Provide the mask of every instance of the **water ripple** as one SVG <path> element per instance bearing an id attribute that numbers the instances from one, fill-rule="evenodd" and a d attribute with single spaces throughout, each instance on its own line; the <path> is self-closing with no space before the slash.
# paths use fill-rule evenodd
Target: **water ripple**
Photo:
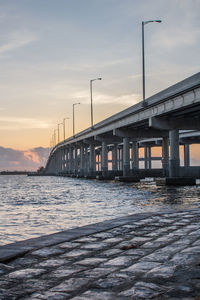
<path id="1" fill-rule="evenodd" d="M 200 192 L 200 186 L 188 187 L 157 187 L 153 182 L 129 184 L 110 182 L 102 182 L 94 180 L 88 180 L 57 177 L 38 177 L 16 176 L 0 176 L 0 244 L 4 244 L 37 236 L 101 221 L 112 218 L 140 212 L 175 209 L 192 208 L 199 206 Z"/>

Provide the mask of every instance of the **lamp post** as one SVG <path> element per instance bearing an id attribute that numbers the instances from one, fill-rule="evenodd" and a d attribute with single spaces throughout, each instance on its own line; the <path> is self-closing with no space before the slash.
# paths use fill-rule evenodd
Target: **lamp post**
<path id="1" fill-rule="evenodd" d="M 144 45 L 144 27 L 146 24 L 155 22 L 159 23 L 163 22 L 160 20 L 151 20 L 147 21 L 142 21 L 142 65 L 143 73 L 142 71 L 143 77 L 143 105 L 144 107 L 146 103 L 145 100 L 145 60 Z"/>
<path id="2" fill-rule="evenodd" d="M 93 127 L 93 98 L 92 95 L 93 97 L 92 92 L 92 83 L 97 80 L 102 80 L 102 78 L 98 78 L 90 80 L 90 89 L 91 103 L 91 127 Z"/>
<path id="3" fill-rule="evenodd" d="M 73 106 L 73 137 L 75 134 L 75 119 L 74 108 L 75 106 L 81 104 L 79 103 L 74 103 Z"/>
<path id="4" fill-rule="evenodd" d="M 55 128 L 54 133 L 54 147 L 56 144 L 56 132 L 57 130 Z"/>
<path id="5" fill-rule="evenodd" d="M 62 125 L 62 123 L 59 123 L 58 126 L 58 144 L 60 142 L 60 138 L 59 129 L 59 125 Z"/>
<path id="6" fill-rule="evenodd" d="M 71 118 L 67 117 L 63 119 L 63 135 L 65 141 L 65 120 L 69 119 Z"/>

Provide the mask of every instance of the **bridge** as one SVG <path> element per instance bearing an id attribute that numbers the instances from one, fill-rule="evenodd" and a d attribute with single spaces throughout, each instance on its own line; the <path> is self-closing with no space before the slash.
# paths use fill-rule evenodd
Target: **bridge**
<path id="1" fill-rule="evenodd" d="M 164 177 L 169 184 L 174 183 L 183 183 L 190 184 L 196 178 L 200 178 L 200 167 L 190 167 L 190 145 L 200 143 L 200 72 L 146 99 L 146 105 L 142 102 L 132 106 L 59 143 L 52 149 L 47 162 L 45 170 L 45 175 L 63 175 L 67 176 L 80 177 L 104 179 L 111 179 L 116 178 L 123 181 L 138 181 L 142 178 L 147 177 Z M 157 157 L 153 157 L 151 153 L 152 147 L 162 147 L 162 154 Z M 184 146 L 184 166 L 180 166 L 180 145 Z M 156 161 L 160 161 L 162 167 L 152 168 L 152 164 Z M 143 149 L 144 154 L 141 158 L 141 149 Z"/>

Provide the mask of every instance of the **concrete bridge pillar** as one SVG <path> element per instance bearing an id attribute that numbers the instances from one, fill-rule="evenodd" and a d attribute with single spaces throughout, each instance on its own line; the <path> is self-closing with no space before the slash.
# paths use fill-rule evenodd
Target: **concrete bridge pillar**
<path id="1" fill-rule="evenodd" d="M 136 174 L 139 168 L 139 156 L 138 145 L 137 141 L 133 141 L 132 144 L 132 169 L 133 175 L 135 172 Z"/>
<path id="2" fill-rule="evenodd" d="M 69 148 L 69 173 L 72 173 L 73 171 L 73 149 L 71 145 Z"/>
<path id="3" fill-rule="evenodd" d="M 88 172 L 88 146 L 85 146 L 84 149 L 84 174 L 85 176 Z"/>
<path id="4" fill-rule="evenodd" d="M 102 141 L 102 149 L 101 156 L 102 154 L 101 160 L 101 164 L 102 174 L 103 176 L 107 176 L 108 174 L 108 154 L 107 143 L 104 141 Z"/>
<path id="5" fill-rule="evenodd" d="M 82 144 L 80 147 L 80 176 L 83 176 L 84 174 L 84 147 Z"/>
<path id="6" fill-rule="evenodd" d="M 129 138 L 125 137 L 124 139 L 123 137 L 123 176 L 129 176 L 130 174 L 130 147 Z"/>
<path id="7" fill-rule="evenodd" d="M 179 130 L 175 129 L 169 131 L 170 143 L 170 158 L 169 173 L 169 177 L 179 177 L 180 173 L 180 166 L 179 149 Z"/>
<path id="8" fill-rule="evenodd" d="M 164 177 L 168 177 L 169 175 L 169 138 L 167 137 L 163 137 L 162 142 L 162 161 L 163 175 Z"/>
<path id="9" fill-rule="evenodd" d="M 95 148 L 94 144 L 90 144 L 90 148 L 89 161 L 89 174 L 92 175 L 93 175 L 96 170 L 96 161 Z"/>
<path id="10" fill-rule="evenodd" d="M 190 167 L 190 145 L 188 144 L 184 144 L 184 165 L 186 168 Z"/>
<path id="11" fill-rule="evenodd" d="M 66 148 L 66 171 L 68 174 L 69 170 L 69 148 Z"/>
<path id="12" fill-rule="evenodd" d="M 144 146 L 144 168 L 146 169 L 150 169 L 151 165 L 150 160 L 151 162 L 151 147 L 147 146 Z"/>
<path id="13" fill-rule="evenodd" d="M 118 169 L 117 153 L 117 144 L 114 144 L 113 148 L 112 149 L 112 169 L 113 171 L 117 171 Z"/>
<path id="14" fill-rule="evenodd" d="M 74 174 L 77 174 L 78 170 L 78 161 L 77 150 L 77 146 L 75 146 L 74 149 Z"/>

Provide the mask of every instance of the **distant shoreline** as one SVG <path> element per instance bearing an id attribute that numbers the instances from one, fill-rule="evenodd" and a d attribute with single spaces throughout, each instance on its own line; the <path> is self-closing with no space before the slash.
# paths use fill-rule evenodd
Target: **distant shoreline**
<path id="1" fill-rule="evenodd" d="M 25 171 L 2 171 L 1 170 L 0 175 L 27 175 L 31 173 L 32 174 L 36 173 L 37 172 Z"/>

